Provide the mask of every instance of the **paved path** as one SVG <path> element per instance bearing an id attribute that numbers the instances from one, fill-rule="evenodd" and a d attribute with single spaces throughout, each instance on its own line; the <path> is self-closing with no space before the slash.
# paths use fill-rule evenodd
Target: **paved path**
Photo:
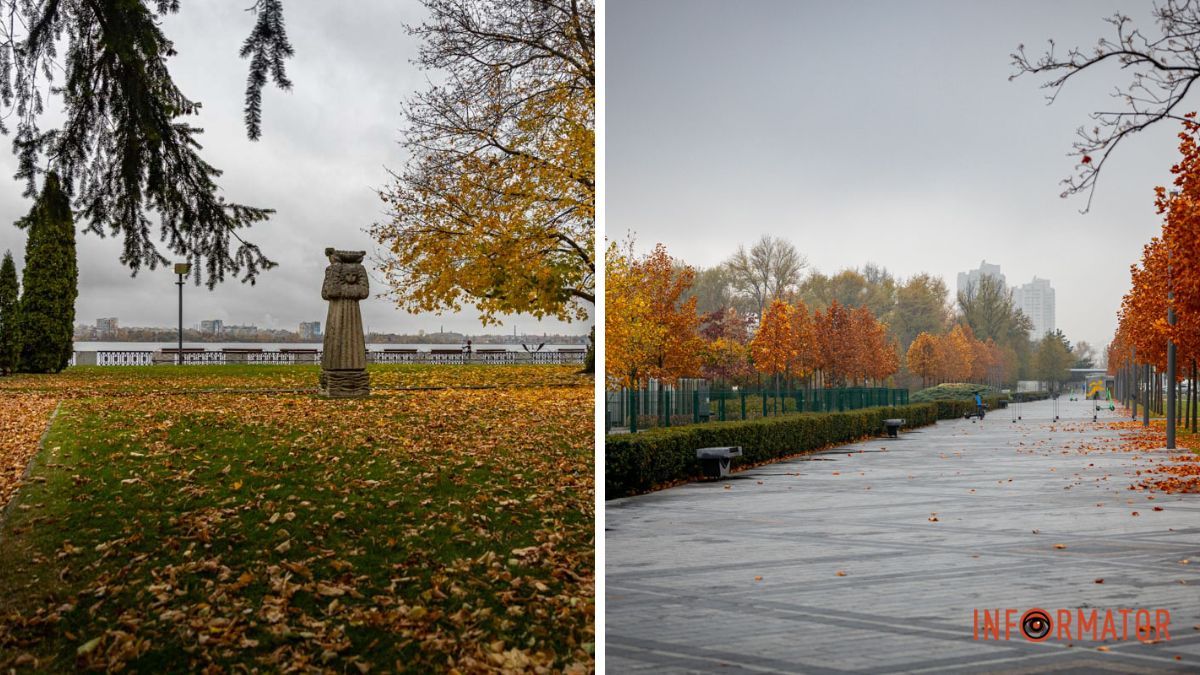
<path id="1" fill-rule="evenodd" d="M 1012 423 L 1008 411 L 995 411 L 982 424 L 956 419 L 889 439 L 873 440 L 744 472 L 723 483 L 697 483 L 606 504 L 606 653 L 608 672 L 1155 672 L 1200 668 L 1200 495 L 1172 496 L 1130 490 L 1136 468 L 1146 466 L 1133 452 L 1117 451 L 1118 430 L 1092 422 L 1089 403 L 1060 401 L 1061 422 L 1054 425 L 1051 401 L 1023 405 L 1022 422 Z M 1170 642 L 1109 641 L 1105 652 L 1092 640 L 1028 642 L 1015 631 L 1010 641 L 976 641 L 972 629 L 974 608 L 1050 609 L 1088 608 L 1166 608 L 1171 611 Z M 1100 422 L 1118 420 L 1103 410 Z"/>

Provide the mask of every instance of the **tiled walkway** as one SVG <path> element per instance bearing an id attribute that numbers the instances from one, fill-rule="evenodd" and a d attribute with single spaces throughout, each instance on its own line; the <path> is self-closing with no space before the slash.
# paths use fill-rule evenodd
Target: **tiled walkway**
<path id="1" fill-rule="evenodd" d="M 740 473 L 723 483 L 695 483 L 652 494 L 607 502 L 606 653 L 608 672 L 1070 672 L 1153 672 L 1200 669 L 1200 495 L 1172 496 L 1129 490 L 1141 465 L 1133 453 L 1114 451 L 1117 432 L 1102 422 L 1118 419 L 1106 410 L 1094 425 L 1090 403 L 1062 401 L 1057 424 L 1050 401 L 1023 405 L 1022 420 L 1013 424 L 1009 411 L 995 411 L 981 424 L 958 419 L 904 434 L 901 439 L 879 439 Z M 1170 640 L 1150 645 L 1128 641 L 1059 640 L 1054 630 L 1044 643 L 1027 642 L 1015 628 L 1010 642 L 973 639 L 974 609 L 1057 610 L 1142 608 L 1171 610 Z"/>

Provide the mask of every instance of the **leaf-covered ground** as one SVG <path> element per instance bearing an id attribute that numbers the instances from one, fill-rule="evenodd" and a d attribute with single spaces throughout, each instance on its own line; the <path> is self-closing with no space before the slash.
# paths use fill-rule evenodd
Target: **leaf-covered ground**
<path id="1" fill-rule="evenodd" d="M 57 401 L 54 397 L 37 394 L 0 396 L 0 513 L 16 491 L 18 484 L 37 448 L 37 441 L 45 429 Z"/>
<path id="2" fill-rule="evenodd" d="M 0 378 L 0 392 L 40 392 L 72 397 L 99 394 L 127 395 L 141 393 L 205 393 L 213 391 L 283 390 L 316 391 L 319 365 L 246 366 L 229 366 L 73 367 L 56 376 L 20 375 Z M 481 388 L 547 386 L 580 386 L 577 366 L 533 365 L 498 366 L 494 365 L 475 365 L 373 364 L 368 367 L 373 389 L 398 390 L 429 388 Z"/>
<path id="3" fill-rule="evenodd" d="M 390 380 L 398 386 L 443 386 L 457 374 L 474 389 L 384 390 L 358 401 L 325 401 L 305 392 L 263 392 L 297 376 L 279 367 L 243 368 L 187 367 L 173 378 L 153 367 L 29 380 L 25 393 L 3 395 L 49 401 L 47 390 L 66 394 L 44 445 L 0 530 L 0 670 L 15 667 L 51 672 L 80 668 L 173 671 L 349 672 L 444 671 L 585 671 L 593 669 L 594 611 L 594 515 L 592 383 L 561 368 L 425 366 L 372 369 L 373 381 Z M 182 390 L 238 387 L 240 372 L 254 391 L 165 395 Z"/>

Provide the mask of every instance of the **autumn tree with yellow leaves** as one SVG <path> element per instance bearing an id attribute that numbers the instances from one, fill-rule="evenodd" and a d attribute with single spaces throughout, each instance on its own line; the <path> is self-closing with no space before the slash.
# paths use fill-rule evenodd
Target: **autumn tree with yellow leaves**
<path id="1" fill-rule="evenodd" d="M 772 300 L 765 311 L 763 320 L 750 346 L 750 350 L 756 370 L 762 373 L 777 376 L 785 372 L 798 356 L 793 317 L 794 310 L 786 303 L 780 300 Z"/>
<path id="2" fill-rule="evenodd" d="M 404 145 L 412 158 L 382 195 L 392 218 L 373 227 L 372 235 L 390 253 L 381 266 L 398 305 L 411 312 L 458 310 L 464 305 L 475 306 L 485 323 L 515 312 L 570 321 L 586 319 L 594 302 L 595 174 L 595 6 L 590 0 L 543 0 L 534 7 L 518 0 L 473 4 L 441 0 L 428 3 L 431 16 L 417 31 L 425 40 L 417 59 L 421 66 L 444 74 L 443 82 L 416 96 L 407 106 Z"/>
<path id="3" fill-rule="evenodd" d="M 704 344 L 698 333 L 699 319 L 695 309 L 696 299 L 684 297 L 694 278 L 694 272 L 690 266 L 676 264 L 661 243 L 650 254 L 639 258 L 632 252 L 632 243 L 623 249 L 612 243 L 606 252 L 605 370 L 611 385 L 637 388 L 651 378 L 670 384 L 680 377 L 695 376 L 701 366 Z"/>

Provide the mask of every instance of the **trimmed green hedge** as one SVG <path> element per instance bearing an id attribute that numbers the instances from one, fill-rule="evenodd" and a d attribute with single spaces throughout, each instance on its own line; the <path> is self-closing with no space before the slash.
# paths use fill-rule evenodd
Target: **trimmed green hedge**
<path id="1" fill-rule="evenodd" d="M 961 399 L 957 400 L 939 400 L 934 403 L 938 406 L 938 419 L 949 419 L 966 415 L 975 411 L 975 404 L 973 399 Z M 1007 408 L 1008 399 L 1003 396 L 984 396 L 983 401 L 989 411 L 996 411 Z"/>
<path id="2" fill-rule="evenodd" d="M 977 392 L 986 397 L 996 395 L 995 390 L 986 385 L 970 383 L 944 383 L 935 386 L 917 391 L 911 395 L 910 402 L 930 402 L 942 400 L 970 400 Z"/>
<path id="3" fill-rule="evenodd" d="M 890 418 L 905 418 L 908 428 L 932 424 L 942 417 L 942 403 L 949 404 L 946 417 L 962 416 L 952 401 L 891 407 L 879 407 L 832 413 L 806 413 L 746 421 L 705 423 L 673 428 L 654 429 L 639 434 L 610 437 L 605 442 L 605 472 L 606 498 L 615 498 L 648 491 L 666 483 L 702 476 L 701 465 L 694 455 L 697 448 L 720 446 L 741 446 L 745 456 L 733 460 L 735 464 L 755 464 L 883 433 L 883 420 Z"/>

